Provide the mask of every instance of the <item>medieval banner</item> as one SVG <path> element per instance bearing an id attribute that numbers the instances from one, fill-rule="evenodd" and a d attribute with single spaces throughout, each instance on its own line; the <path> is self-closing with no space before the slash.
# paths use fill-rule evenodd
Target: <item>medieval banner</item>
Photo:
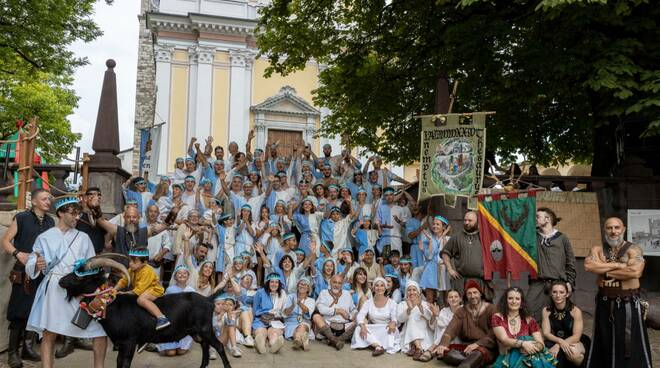
<path id="1" fill-rule="evenodd" d="M 520 279 L 520 273 L 528 272 L 531 278 L 536 278 L 538 270 L 537 261 L 536 222 L 536 191 L 531 191 L 524 193 L 506 193 L 478 196 L 478 219 L 484 266 L 484 278 L 492 281 L 494 272 L 498 272 L 501 278 L 506 278 L 508 273 L 514 281 Z"/>
<path id="2" fill-rule="evenodd" d="M 454 114 L 422 116 L 422 125 L 420 167 L 419 200 L 440 195 L 448 197 L 461 196 L 469 197 L 477 193 L 482 185 L 486 138 L 485 120 L 489 113 Z"/>

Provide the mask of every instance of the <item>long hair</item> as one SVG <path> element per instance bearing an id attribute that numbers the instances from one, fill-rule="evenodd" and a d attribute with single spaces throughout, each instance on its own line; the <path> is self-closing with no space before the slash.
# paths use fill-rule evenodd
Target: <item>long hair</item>
<path id="1" fill-rule="evenodd" d="M 385 295 L 388 297 L 392 297 L 393 294 L 395 290 L 400 288 L 400 283 L 398 279 L 393 277 L 391 278 L 392 282 L 392 287 L 390 288 L 386 288 L 386 290 Z"/>
<path id="2" fill-rule="evenodd" d="M 504 319 L 507 319 L 508 311 L 508 304 L 507 299 L 510 292 L 514 291 L 520 294 L 521 298 L 521 302 L 519 312 L 521 319 L 527 320 L 527 317 L 530 316 L 525 299 L 525 295 L 523 291 L 520 287 L 508 287 L 498 301 L 498 311 Z"/>
<path id="3" fill-rule="evenodd" d="M 169 190 L 169 187 L 167 183 L 160 183 L 155 187 L 155 192 L 152 198 L 154 201 L 158 201 L 162 196 L 166 196 Z"/>
<path id="4" fill-rule="evenodd" d="M 367 276 L 367 272 L 365 268 L 361 267 L 357 267 L 359 268 L 356 268 L 353 274 L 353 278 L 351 284 L 351 288 L 357 292 L 360 288 L 363 294 L 367 294 L 369 290 L 368 283 L 368 281 L 366 282 L 362 285 L 358 285 L 357 280 L 357 276 L 359 273 L 363 273 L 366 277 Z"/>
<path id="5" fill-rule="evenodd" d="M 278 287 L 276 291 L 277 295 L 281 295 L 283 290 L 283 285 L 282 281 L 278 279 Z M 263 285 L 263 289 L 266 294 L 270 294 L 270 286 L 269 288 L 270 281 L 265 281 Z M 267 275 L 267 277 L 273 274 L 277 275 L 279 278 L 279 275 L 275 273 L 270 273 L 272 274 Z"/>

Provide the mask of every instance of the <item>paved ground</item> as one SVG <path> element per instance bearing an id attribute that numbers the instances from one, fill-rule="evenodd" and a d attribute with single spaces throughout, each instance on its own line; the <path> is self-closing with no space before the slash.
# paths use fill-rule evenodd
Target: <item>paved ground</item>
<path id="1" fill-rule="evenodd" d="M 253 349 L 243 349 L 244 355 L 241 359 L 229 357 L 232 367 L 269 368 L 296 368 L 300 367 L 331 368 L 382 368 L 386 367 L 407 368 L 420 368 L 428 364 L 434 367 L 444 367 L 442 363 L 435 360 L 428 363 L 422 363 L 416 362 L 402 354 L 384 355 L 373 359 L 368 351 L 352 351 L 348 346 L 339 352 L 323 344 L 314 342 L 308 352 L 292 351 L 290 342 L 277 354 L 258 355 Z M 133 362 L 133 368 L 196 368 L 200 366 L 201 360 L 201 353 L 198 344 L 194 344 L 193 350 L 186 355 L 173 358 L 164 358 L 155 353 L 145 352 L 136 356 Z M 91 366 L 92 358 L 91 352 L 77 350 L 75 353 L 63 359 L 56 360 L 56 367 L 79 368 L 87 368 Z M 654 330 L 648 330 L 653 352 L 653 361 L 655 365 L 660 364 L 660 331 Z M 109 352 L 106 361 L 106 367 L 115 367 L 116 352 Z M 586 320 L 585 333 L 591 335 L 591 317 Z M 0 355 L 0 367 L 6 367 L 6 352 Z M 210 367 L 221 367 L 221 360 L 211 361 Z M 27 363 L 23 367 L 28 368 L 39 367 L 39 365 Z"/>

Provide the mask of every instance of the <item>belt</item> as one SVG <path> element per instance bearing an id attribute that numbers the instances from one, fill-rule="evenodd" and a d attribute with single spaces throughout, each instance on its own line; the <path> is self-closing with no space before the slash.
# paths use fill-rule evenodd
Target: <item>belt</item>
<path id="1" fill-rule="evenodd" d="M 609 320 L 614 326 L 615 322 L 614 309 L 620 307 L 621 302 L 624 302 L 625 316 L 625 323 L 624 346 L 625 358 L 631 358 L 632 334 L 632 302 L 639 302 L 640 289 L 631 289 L 599 288 L 598 297 L 603 299 L 603 301 L 609 301 L 610 306 L 609 310 L 610 310 Z M 613 333 L 617 332 L 613 327 Z"/>

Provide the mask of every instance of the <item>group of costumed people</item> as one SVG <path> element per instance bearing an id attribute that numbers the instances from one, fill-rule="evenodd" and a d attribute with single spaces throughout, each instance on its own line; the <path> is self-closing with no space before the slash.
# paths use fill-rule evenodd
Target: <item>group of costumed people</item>
<path id="1" fill-rule="evenodd" d="M 289 340 L 294 351 L 309 351 L 311 340 L 320 340 L 335 348 L 369 349 L 373 356 L 402 353 L 424 363 L 436 358 L 458 367 L 651 367 L 650 352 L 640 304 L 639 281 L 645 264 L 641 248 L 624 240 L 625 226 L 618 217 L 605 220 L 605 244 L 595 246 L 585 261 L 585 269 L 599 276 L 593 339 L 584 336 L 582 310 L 571 301 L 576 279 L 575 259 L 569 239 L 555 228 L 559 219 L 550 208 L 537 209 L 538 276 L 525 292 L 517 287 L 497 291 L 500 300 L 496 305 L 493 283 L 485 279 L 477 213 L 466 212 L 461 229 L 452 230 L 448 220 L 428 207 L 425 214 L 406 190 L 392 188 L 392 182 L 408 183 L 385 168 L 378 157 L 372 157 L 363 165 L 346 150 L 334 157 L 330 146 L 323 146 L 323 157 L 315 157 L 308 144 L 284 158 L 275 144 L 251 151 L 252 132 L 244 154 L 235 142 L 229 145 L 227 154 L 209 138 L 203 151 L 194 139 L 190 144 L 188 157 L 177 159 L 173 175 L 157 177 L 157 184 L 144 177 L 131 177 L 124 185 L 124 212 L 106 220 L 100 209 L 102 194 L 99 188 L 89 188 L 80 195 L 56 200 L 57 225 L 47 213 L 52 203 L 50 193 L 37 189 L 32 195 L 32 209 L 18 214 L 2 240 L 5 251 L 16 258 L 8 317 L 10 321 L 9 367 L 20 368 L 23 360 L 41 360 L 46 368 L 53 367 L 53 351 L 57 335 L 64 335 L 64 354 L 91 338 L 95 367 L 102 367 L 106 349 L 105 332 L 95 320 L 84 330 L 70 323 L 79 307 L 77 298 L 68 299 L 57 281 L 70 272 L 80 272 L 81 261 L 106 251 L 127 255 L 130 280 L 120 279 L 114 286 L 119 292 L 137 294 L 137 304 L 152 314 L 158 330 L 170 328 L 168 319 L 153 301 L 165 294 L 194 292 L 214 298 L 213 329 L 233 357 L 242 357 L 242 347 L 254 348 L 259 354 L 278 353 Z M 152 347 L 164 356 L 183 355 L 191 349 L 192 337 Z M 41 337 L 40 355 L 33 347 Z"/>

